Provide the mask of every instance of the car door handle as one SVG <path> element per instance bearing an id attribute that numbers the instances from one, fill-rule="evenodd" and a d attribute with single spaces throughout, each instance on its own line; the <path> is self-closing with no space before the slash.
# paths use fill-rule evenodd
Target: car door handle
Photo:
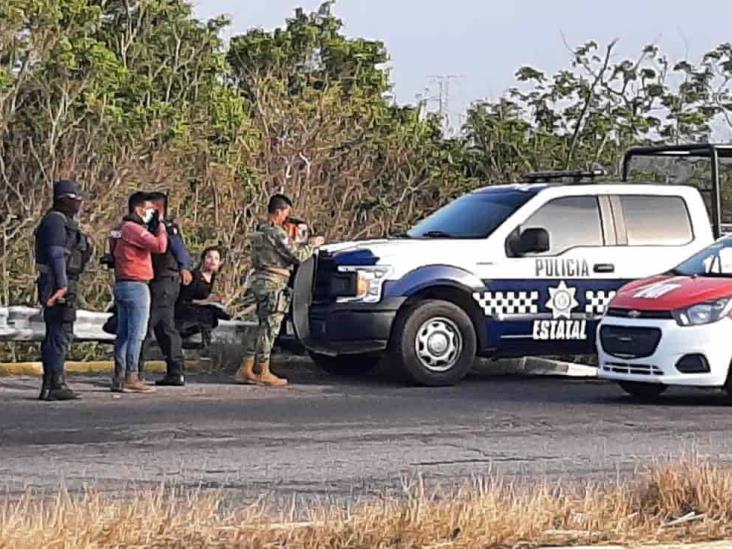
<path id="1" fill-rule="evenodd" d="M 596 273 L 613 273 L 615 270 L 615 266 L 612 264 L 604 263 L 600 263 L 602 264 L 595 264 L 592 270 Z"/>

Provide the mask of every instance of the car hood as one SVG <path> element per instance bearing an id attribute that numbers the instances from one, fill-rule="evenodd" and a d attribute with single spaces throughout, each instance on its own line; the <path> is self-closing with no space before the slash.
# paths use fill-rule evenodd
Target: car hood
<path id="1" fill-rule="evenodd" d="M 338 265 L 350 265 L 354 266 L 371 265 L 391 265 L 397 259 L 400 265 L 415 262 L 427 263 L 453 260 L 457 257 L 465 257 L 465 251 L 475 247 L 475 240 L 439 239 L 404 239 L 386 239 L 346 242 L 324 246 L 323 250 L 332 256 Z"/>
<path id="2" fill-rule="evenodd" d="M 669 311 L 689 307 L 696 304 L 732 296 L 732 278 L 673 276 L 666 275 L 640 280 L 624 286 L 618 293 L 611 303 L 609 307 L 653 311 Z"/>

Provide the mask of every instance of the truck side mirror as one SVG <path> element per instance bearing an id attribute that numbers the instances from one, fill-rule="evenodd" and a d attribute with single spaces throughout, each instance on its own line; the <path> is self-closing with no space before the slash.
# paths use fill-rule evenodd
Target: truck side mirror
<path id="1" fill-rule="evenodd" d="M 531 253 L 543 253 L 550 250 L 550 239 L 548 231 L 543 228 L 529 228 L 521 232 L 517 240 L 513 246 L 514 251 L 518 255 L 525 255 Z"/>

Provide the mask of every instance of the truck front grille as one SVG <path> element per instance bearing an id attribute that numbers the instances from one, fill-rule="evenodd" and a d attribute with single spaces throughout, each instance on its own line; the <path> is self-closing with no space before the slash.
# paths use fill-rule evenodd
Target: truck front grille
<path id="1" fill-rule="evenodd" d="M 349 272 L 339 272 L 337 264 L 334 258 L 326 253 L 321 253 L 318 259 L 313 290 L 313 303 L 330 303 L 335 301 L 336 297 L 347 297 L 356 295 L 356 277 L 355 273 Z"/>

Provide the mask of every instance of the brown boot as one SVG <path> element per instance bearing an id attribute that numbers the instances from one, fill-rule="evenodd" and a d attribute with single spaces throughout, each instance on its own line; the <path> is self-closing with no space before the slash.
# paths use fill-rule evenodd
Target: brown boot
<path id="1" fill-rule="evenodd" d="M 146 384 L 140 380 L 138 375 L 135 371 L 135 373 L 129 373 L 126 375 L 124 387 L 126 393 L 127 392 L 148 393 L 155 392 L 155 387 Z"/>
<path id="2" fill-rule="evenodd" d="M 247 357 L 235 374 L 235 383 L 240 384 L 256 384 L 260 381 L 254 371 L 255 361 L 254 357 Z"/>
<path id="3" fill-rule="evenodd" d="M 261 372 L 259 379 L 262 384 L 273 387 L 281 387 L 287 385 L 288 381 L 284 378 L 281 378 L 272 373 L 270 369 L 270 363 L 271 362 L 267 361 L 260 364 Z"/>

